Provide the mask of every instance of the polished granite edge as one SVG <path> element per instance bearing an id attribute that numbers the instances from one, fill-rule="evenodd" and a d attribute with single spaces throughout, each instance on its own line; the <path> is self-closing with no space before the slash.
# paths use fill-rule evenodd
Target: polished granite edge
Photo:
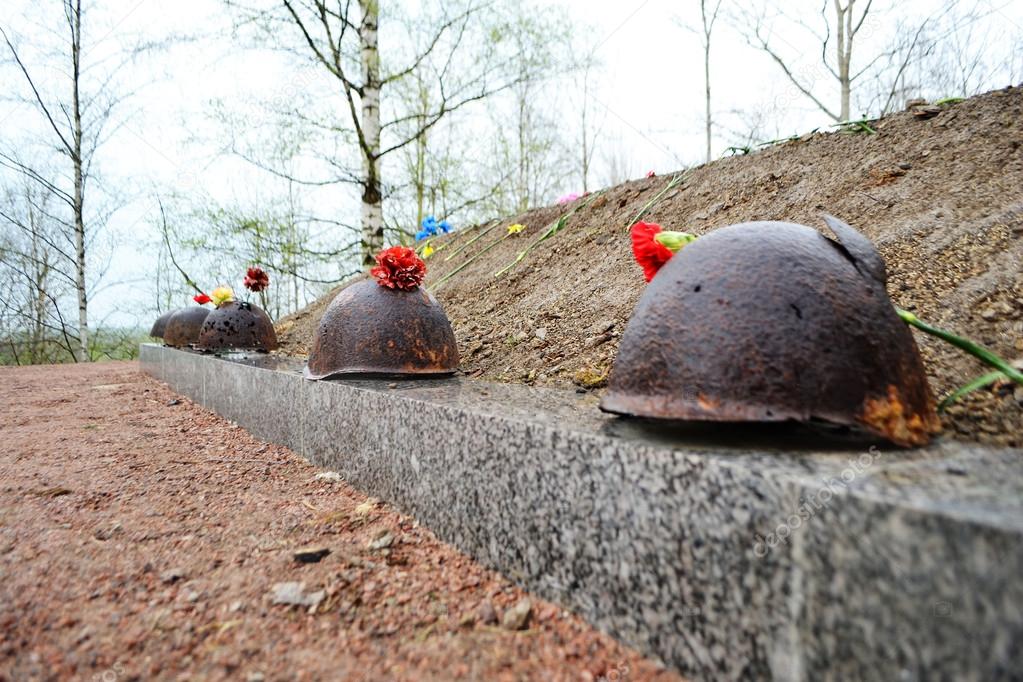
<path id="1" fill-rule="evenodd" d="M 995 451 L 949 443 L 919 451 L 880 451 L 844 443 L 824 451 L 788 444 L 791 434 L 751 432 L 718 444 L 704 432 L 660 430 L 600 414 L 591 397 L 570 392 L 449 379 L 424 381 L 364 380 L 310 382 L 299 377 L 300 364 L 268 356 L 221 358 L 143 345 L 142 369 L 263 439 L 287 445 L 319 466 L 335 469 L 356 486 L 412 514 L 447 541 L 544 596 L 562 602 L 599 627 L 691 675 L 743 679 L 877 678 L 879 669 L 908 680 L 939 676 L 982 679 L 1019 665 L 1019 653 L 1005 642 L 1019 641 L 1023 522 L 1019 513 L 1023 473 L 1019 451 Z"/>

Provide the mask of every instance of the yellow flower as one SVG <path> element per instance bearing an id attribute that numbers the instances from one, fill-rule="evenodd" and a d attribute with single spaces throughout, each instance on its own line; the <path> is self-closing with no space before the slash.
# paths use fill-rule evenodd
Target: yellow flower
<path id="1" fill-rule="evenodd" d="M 524 225 L 516 223 L 508 226 L 507 231 L 509 235 L 518 233 L 525 229 Z"/>
<path id="2" fill-rule="evenodd" d="M 213 290 L 210 296 L 214 305 L 218 306 L 226 302 L 229 302 L 234 300 L 233 290 L 227 286 L 220 286 Z"/>
<path id="3" fill-rule="evenodd" d="M 427 258 L 433 254 L 435 250 L 432 246 L 432 244 L 428 241 L 423 249 L 421 255 L 423 259 Z"/>

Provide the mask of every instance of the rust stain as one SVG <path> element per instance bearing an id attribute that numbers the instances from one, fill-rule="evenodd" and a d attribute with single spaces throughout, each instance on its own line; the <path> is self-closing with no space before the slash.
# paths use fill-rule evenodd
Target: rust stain
<path id="1" fill-rule="evenodd" d="M 900 396 L 898 388 L 893 384 L 888 384 L 886 397 L 870 397 L 865 400 L 860 418 L 866 427 L 899 445 L 907 447 L 926 445 L 932 436 L 941 430 L 940 420 L 936 418 L 925 418 L 909 409 Z"/>
<path id="2" fill-rule="evenodd" d="M 459 354 L 453 329 L 442 308 L 429 292 L 421 288 L 410 291 L 394 290 L 379 286 L 375 280 L 367 279 L 353 284 L 338 294 L 323 315 L 311 349 L 305 373 L 308 378 L 319 379 L 345 374 L 414 375 L 441 375 L 453 373 L 459 367 Z"/>

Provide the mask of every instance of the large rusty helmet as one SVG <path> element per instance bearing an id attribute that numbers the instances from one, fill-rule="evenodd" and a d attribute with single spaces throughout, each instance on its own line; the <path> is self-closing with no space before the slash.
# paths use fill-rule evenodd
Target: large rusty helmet
<path id="1" fill-rule="evenodd" d="M 442 307 L 428 291 L 421 287 L 409 290 L 393 289 L 378 285 L 375 279 L 366 279 L 348 286 L 335 297 L 322 317 L 310 353 L 304 375 L 309 379 L 320 379 L 341 375 L 448 375 L 458 369 L 459 357 L 455 335 Z"/>
<path id="2" fill-rule="evenodd" d="M 263 309 L 250 303 L 231 300 L 221 304 L 209 314 L 202 326 L 197 345 L 197 349 L 210 351 L 221 350 L 255 350 L 267 352 L 278 348 L 278 342 L 272 321 Z"/>
<path id="3" fill-rule="evenodd" d="M 211 311 L 203 306 L 190 306 L 176 311 L 170 316 L 164 329 L 163 337 L 165 344 L 174 347 L 186 347 L 195 344 L 198 340 L 202 325 Z"/>
<path id="4" fill-rule="evenodd" d="M 166 325 L 170 318 L 178 310 L 170 310 L 159 316 L 154 322 L 149 332 L 149 336 L 155 338 L 163 338 Z"/>
<path id="5" fill-rule="evenodd" d="M 717 229 L 687 245 L 663 267 L 644 292 L 624 332 L 601 409 L 617 414 L 681 420 L 752 421 L 817 420 L 860 427 L 902 446 L 925 444 L 940 427 L 920 355 L 908 327 L 901 321 L 886 293 L 886 266 L 871 242 L 850 226 L 828 215 L 824 218 L 839 241 L 829 239 L 810 227 L 784 222 L 750 222 Z"/>

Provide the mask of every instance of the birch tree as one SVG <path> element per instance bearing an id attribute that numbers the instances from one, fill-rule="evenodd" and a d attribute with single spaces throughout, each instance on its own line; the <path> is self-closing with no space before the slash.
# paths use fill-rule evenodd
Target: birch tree
<path id="1" fill-rule="evenodd" d="M 110 192 L 98 185 L 96 157 L 98 151 L 124 121 L 123 103 L 135 93 L 123 86 L 122 76 L 131 62 L 154 46 L 135 46 L 126 51 L 107 26 L 91 22 L 93 4 L 87 10 L 82 0 L 63 0 L 58 4 L 31 5 L 27 11 L 36 15 L 21 22 L 31 28 L 18 32 L 10 15 L 0 18 L 0 72 L 5 72 L 9 106 L 17 113 L 5 130 L 5 139 L 0 146 L 0 171 L 13 185 L 26 180 L 47 197 L 47 209 L 60 235 L 49 247 L 55 250 L 57 260 L 73 280 L 75 314 L 68 321 L 74 320 L 75 360 L 90 360 L 92 328 L 89 305 L 91 295 L 101 275 L 92 251 L 110 213 Z M 48 24 L 56 26 L 50 33 L 39 27 Z"/>
<path id="2" fill-rule="evenodd" d="M 388 188 L 385 176 L 387 158 L 407 146 L 416 144 L 436 126 L 459 110 L 505 90 L 521 80 L 521 73 L 516 69 L 508 22 L 494 3 L 472 0 L 424 2 L 414 17 L 401 17 L 394 3 L 377 0 L 282 0 L 276 5 L 247 6 L 233 0 L 228 3 L 239 11 L 242 18 L 260 25 L 278 47 L 319 68 L 333 82 L 341 98 L 334 128 L 350 128 L 358 158 L 358 168 L 351 169 L 349 180 L 358 187 L 361 209 L 360 242 L 363 263 L 368 266 L 384 241 L 384 202 Z M 406 111 L 401 105 L 403 88 L 425 86 L 430 94 L 428 111 Z M 382 53 L 379 37 L 384 26 L 391 38 Z"/>
<path id="3" fill-rule="evenodd" d="M 80 361 L 89 359 L 89 332 L 85 216 L 86 184 L 95 146 L 86 144 L 81 85 L 82 71 L 82 0 L 65 0 L 62 4 L 66 31 L 64 49 L 68 77 L 67 88 L 64 95 L 50 98 L 43 94 L 37 76 L 22 59 L 21 52 L 5 29 L 0 27 L 0 34 L 19 74 L 31 94 L 26 101 L 43 118 L 49 139 L 70 166 L 71 188 L 63 187 L 46 179 L 33 165 L 8 152 L 0 152 L 0 165 L 38 183 L 66 205 L 70 211 L 74 248 L 74 279 L 77 302 L 78 338 L 76 356 Z M 106 118 L 101 110 L 99 117 Z"/>
<path id="4" fill-rule="evenodd" d="M 872 27 L 868 22 L 875 0 L 822 0 L 819 21 L 809 23 L 801 15 L 793 14 L 792 4 L 779 2 L 772 13 L 767 5 L 757 10 L 745 10 L 738 15 L 738 26 L 748 43 L 768 55 L 796 90 L 812 102 L 820 110 L 836 122 L 847 121 L 850 116 L 852 91 L 854 84 L 885 56 L 879 53 L 858 68 L 853 66 L 854 51 L 864 30 Z M 820 73 L 817 68 L 803 69 L 798 68 L 793 57 L 786 55 L 779 43 L 785 42 L 775 33 L 778 23 L 786 23 L 810 34 L 820 46 L 820 65 L 825 73 Z M 837 87 L 837 97 L 832 98 L 821 93 L 818 81 L 820 75 L 826 75 Z"/>
<path id="5" fill-rule="evenodd" d="M 0 287 L 0 354 L 5 362 L 16 364 L 34 364 L 78 357 L 79 341 L 72 322 L 64 317 L 60 302 L 75 287 L 74 260 L 63 228 L 53 213 L 51 203 L 54 198 L 37 183 L 27 179 L 13 182 L 0 197 Z"/>
<path id="6" fill-rule="evenodd" d="M 711 94 L 710 65 L 711 41 L 713 31 L 721 6 L 722 0 L 717 0 L 711 9 L 707 0 L 700 0 L 701 24 L 702 30 L 701 34 L 704 60 L 705 92 L 705 160 L 708 164 L 712 159 L 712 117 Z"/>

